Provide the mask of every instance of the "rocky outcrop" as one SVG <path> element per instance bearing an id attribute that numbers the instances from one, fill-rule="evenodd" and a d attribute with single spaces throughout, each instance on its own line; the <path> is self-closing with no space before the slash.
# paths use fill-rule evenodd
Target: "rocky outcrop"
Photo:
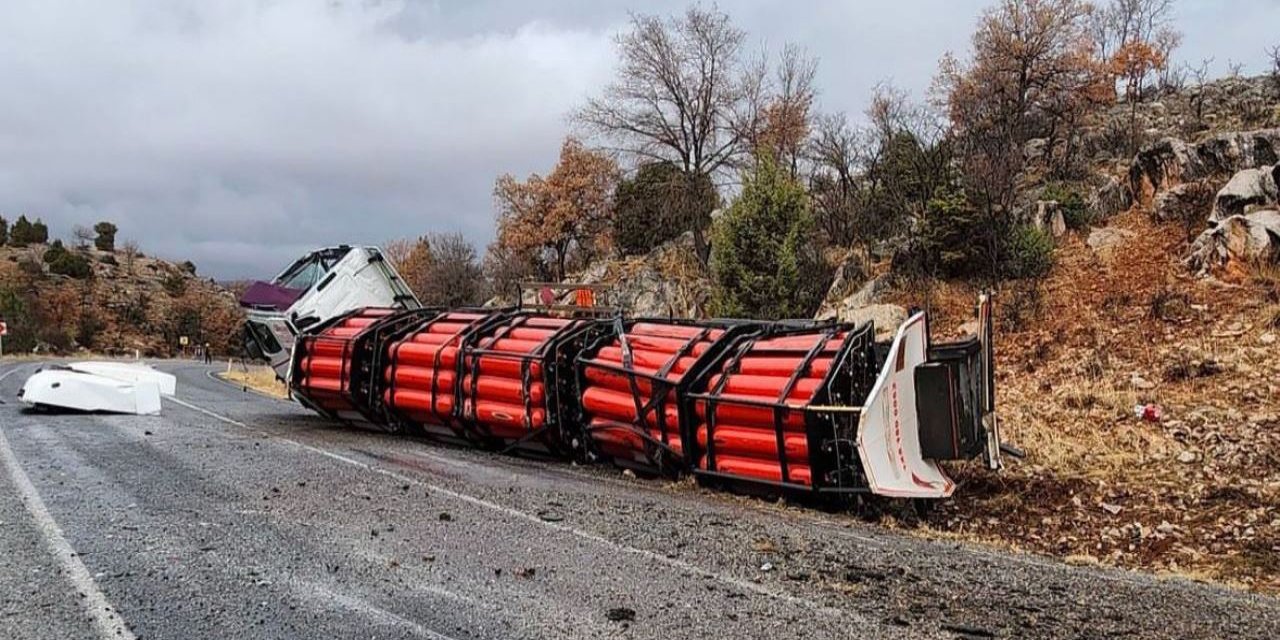
<path id="1" fill-rule="evenodd" d="M 1269 167 L 1246 169 L 1235 174 L 1231 179 L 1216 195 L 1210 217 L 1210 221 L 1217 222 L 1234 215 L 1249 213 L 1254 208 L 1264 208 L 1277 203 L 1278 194 L 1277 183 L 1280 178 L 1280 164 Z"/>
<path id="2" fill-rule="evenodd" d="M 1175 138 L 1165 138 L 1143 149 L 1134 159 L 1129 172 L 1129 188 L 1139 202 L 1150 202 L 1161 191 L 1183 183 L 1218 176 L 1230 175 L 1241 170 L 1276 164 L 1280 157 L 1280 127 L 1246 132 L 1232 132 L 1215 135 L 1193 145 Z"/>
<path id="3" fill-rule="evenodd" d="M 1205 218 L 1212 205 L 1215 195 L 1215 191 L 1209 180 L 1197 180 L 1197 181 L 1182 183 L 1161 191 L 1155 195 L 1152 204 L 1152 214 L 1158 221 L 1182 221 Z"/>
<path id="4" fill-rule="evenodd" d="M 1092 229 L 1086 241 L 1087 246 L 1102 260 L 1109 261 L 1124 243 L 1135 236 L 1135 232 L 1125 229 L 1104 227 Z"/>
<path id="5" fill-rule="evenodd" d="M 1274 262 L 1280 259 L 1280 210 L 1268 209 L 1246 214 L 1233 215 L 1221 220 L 1197 237 L 1185 262 L 1192 269 L 1202 276 L 1232 265 L 1262 261 Z"/>
<path id="6" fill-rule="evenodd" d="M 1066 227 L 1065 218 L 1060 203 L 1056 201 L 1043 201 L 1037 201 L 1031 220 L 1032 226 L 1047 233 L 1054 238 L 1058 238 L 1066 233 Z"/>
<path id="7" fill-rule="evenodd" d="M 636 317 L 700 318 L 705 316 L 710 297 L 711 285 L 704 272 L 698 265 L 690 234 L 686 234 L 680 238 L 656 248 L 645 256 L 619 259 L 613 258 L 594 263 L 584 272 L 573 275 L 568 281 L 582 283 L 611 285 L 609 301 Z"/>
<path id="8" fill-rule="evenodd" d="M 1133 204 L 1133 196 L 1127 184 L 1113 176 L 1107 176 L 1104 182 L 1089 194 L 1088 203 L 1093 218 L 1097 220 L 1104 220 L 1111 216 L 1129 209 Z"/>
<path id="9" fill-rule="evenodd" d="M 907 310 L 900 306 L 880 302 L 880 297 L 889 287 L 889 277 L 884 275 L 873 278 L 857 285 L 852 277 L 862 276 L 861 269 L 847 274 L 845 269 L 840 269 L 823 303 L 815 315 L 815 320 L 844 322 L 859 324 L 869 321 L 874 323 L 877 339 L 885 339 L 892 336 L 900 325 L 907 319 Z"/>
<path id="10" fill-rule="evenodd" d="M 883 340 L 893 337 L 900 325 L 908 319 L 908 311 L 899 305 L 882 303 L 876 303 L 867 305 L 859 306 L 852 304 L 842 304 L 824 314 L 820 313 L 816 319 L 821 320 L 831 320 L 850 323 L 858 325 L 868 321 L 873 323 L 877 340 Z"/>

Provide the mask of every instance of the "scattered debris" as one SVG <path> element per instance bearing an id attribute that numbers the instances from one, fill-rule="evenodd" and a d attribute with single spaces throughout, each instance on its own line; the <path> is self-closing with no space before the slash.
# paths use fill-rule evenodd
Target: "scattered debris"
<path id="1" fill-rule="evenodd" d="M 636 613 L 633 609 L 625 607 L 615 607 L 610 609 L 606 612 L 606 616 L 610 621 L 617 622 L 627 622 L 634 621 L 636 617 Z"/>

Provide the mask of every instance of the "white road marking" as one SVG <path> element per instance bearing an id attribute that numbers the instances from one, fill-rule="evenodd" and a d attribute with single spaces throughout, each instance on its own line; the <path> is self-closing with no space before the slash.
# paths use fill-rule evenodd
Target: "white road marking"
<path id="1" fill-rule="evenodd" d="M 435 640 L 458 640 L 450 636 L 434 631 L 396 613 L 383 609 L 365 601 L 333 590 L 319 584 L 292 581 L 295 593 L 305 593 L 310 596 L 323 607 L 330 609 L 335 605 L 379 621 L 385 624 L 409 630 L 415 635 Z"/>
<path id="2" fill-rule="evenodd" d="M 965 544 L 967 552 L 996 562 L 1006 562 L 1049 570 L 1074 570 L 1075 568 L 1052 559 L 1038 557 L 1030 553 L 1004 553 L 988 549 L 979 545 Z M 1124 570 L 1114 569 L 1103 571 L 1091 571 L 1091 579 L 1095 579 L 1139 587 L 1148 587 L 1167 578 L 1157 578 Z M 822 517 L 810 517 L 809 523 L 828 529 L 831 534 L 847 539 L 851 539 L 875 548 L 887 548 L 886 542 L 875 538 L 850 531 L 841 523 Z M 344 462 L 368 468 L 373 471 L 401 479 L 397 473 L 370 467 L 363 463 L 262 431 L 191 405 L 186 405 L 198 411 L 203 411 L 215 417 L 262 435 L 284 441 L 332 457 L 336 456 Z M 418 456 L 434 459 L 439 462 L 460 465 L 467 463 L 417 451 Z M 755 592 L 772 595 L 777 593 L 754 583 L 747 582 Z M 931 538 L 916 536 L 916 540 L 945 544 L 952 542 L 944 538 Z M 636 548 L 635 551 L 654 556 L 664 561 L 687 564 Z M 518 512 L 523 519 L 534 518 L 540 524 L 549 525 L 555 523 L 548 523 L 522 512 Z M 232 387 L 239 388 L 227 381 L 211 375 L 210 378 Z M 815 603 L 801 599 L 806 604 L 821 609 L 831 609 Z M 719 578 L 701 569 L 696 569 L 698 573 Z M 412 480 L 418 484 L 435 487 L 428 483 Z M 440 489 L 448 495 L 454 495 L 451 491 Z M 778 597 L 789 598 L 787 594 L 777 594 Z M 493 505 L 501 510 L 507 508 L 500 505 Z M 848 616 L 849 612 L 833 610 Z M 610 545 L 617 546 L 613 541 L 605 541 Z M 588 537 L 595 535 L 583 532 Z M 261 394 L 266 398 L 277 399 Z"/>
<path id="3" fill-rule="evenodd" d="M 10 477 L 20 494 L 21 499 L 34 520 L 49 550 L 57 559 L 75 589 L 84 596 L 82 602 L 99 636 L 104 639 L 127 640 L 137 640 L 135 636 L 120 616 L 119 612 L 107 599 L 97 585 L 88 569 L 68 542 L 60 527 L 51 515 L 30 479 L 20 465 L 7 440 L 4 431 L 0 428 L 0 457 L 8 468 Z M 16 368 L 0 375 L 0 382 L 19 369 Z"/>
<path id="4" fill-rule="evenodd" d="M 438 485 L 371 465 L 338 453 L 306 444 L 252 427 L 245 423 L 173 397 L 166 396 L 165 399 L 223 422 L 300 448 L 358 468 L 392 478 L 398 481 L 428 488 L 434 493 L 441 494 L 469 504 L 564 533 L 651 561 L 667 565 L 678 570 L 716 580 L 741 590 L 776 599 L 791 604 L 805 607 L 836 617 L 847 617 L 866 624 L 870 621 L 855 613 L 826 606 L 810 600 L 774 590 L 750 581 L 714 572 L 685 561 L 620 543 L 602 536 L 558 522 L 549 522 L 535 515 L 473 496 L 455 491 Z"/>

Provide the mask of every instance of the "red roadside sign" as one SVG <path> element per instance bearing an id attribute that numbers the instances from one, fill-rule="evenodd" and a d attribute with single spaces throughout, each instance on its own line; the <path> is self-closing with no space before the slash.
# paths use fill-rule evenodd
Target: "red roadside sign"
<path id="1" fill-rule="evenodd" d="M 0 321 L 0 336 L 7 335 L 7 325 L 4 321 Z"/>

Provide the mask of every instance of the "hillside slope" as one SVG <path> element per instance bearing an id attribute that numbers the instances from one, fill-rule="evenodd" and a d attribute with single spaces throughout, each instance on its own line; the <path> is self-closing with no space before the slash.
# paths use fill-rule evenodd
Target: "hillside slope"
<path id="1" fill-rule="evenodd" d="M 1013 287 L 1000 293 L 1001 321 L 997 342 L 998 406 L 1006 439 L 1027 451 L 1026 461 L 1014 461 L 998 476 L 983 470 L 958 470 L 963 487 L 925 520 L 927 530 L 1076 559 L 1197 576 L 1272 592 L 1280 591 L 1280 427 L 1280 267 L 1260 265 L 1230 273 L 1229 280 L 1194 277 L 1181 260 L 1188 243 L 1179 225 L 1155 223 L 1147 210 L 1135 208 L 1108 221 L 1106 232 L 1072 232 L 1060 240 L 1054 268 L 1038 290 Z M 974 288 L 946 283 L 930 295 L 937 328 L 954 329 L 970 317 Z M 924 292 L 899 290 L 890 296 L 903 305 L 924 304 Z M 1143 420 L 1134 409 L 1150 403 L 1162 408 L 1160 420 Z M 1094 249 L 1085 240 L 1109 235 L 1111 245 Z"/>
<path id="2" fill-rule="evenodd" d="M 98 353 L 155 356 L 170 356 L 181 352 L 180 336 L 187 336 L 191 345 L 209 342 L 215 353 L 233 353 L 237 349 L 242 317 L 234 296 L 213 281 L 195 276 L 191 269 L 152 257 L 91 249 L 68 249 L 85 256 L 93 272 L 88 278 L 78 279 L 52 273 L 43 258 L 51 247 L 41 244 L 20 248 L 0 246 L 0 314 L 10 326 L 5 343 L 5 353 L 26 352 L 36 349 L 46 352 L 67 353 L 88 349 Z"/>

